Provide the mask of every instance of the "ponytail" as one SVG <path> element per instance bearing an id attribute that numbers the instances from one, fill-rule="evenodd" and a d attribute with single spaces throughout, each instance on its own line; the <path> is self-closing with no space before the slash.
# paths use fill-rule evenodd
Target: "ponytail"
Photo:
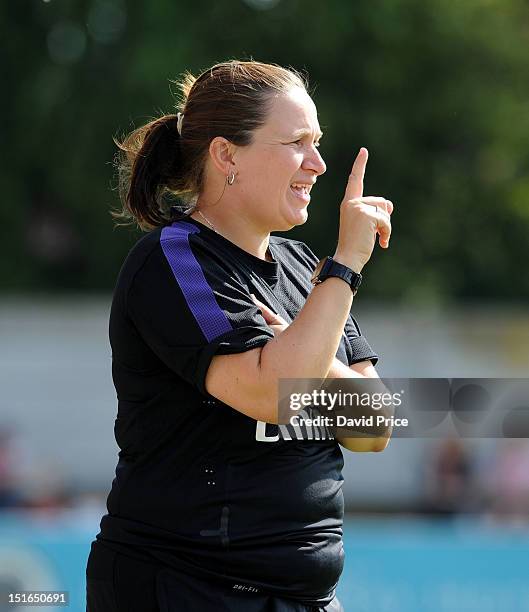
<path id="1" fill-rule="evenodd" d="M 117 220 L 127 221 L 135 220 L 141 229 L 148 230 L 165 225 L 170 217 L 168 206 L 164 204 L 164 195 L 167 191 L 178 192 L 183 188 L 181 138 L 177 129 L 178 115 L 169 114 L 152 121 L 129 134 L 122 143 L 115 141 L 120 150 L 117 161 L 119 176 L 119 188 L 123 207 L 121 212 L 112 214 Z"/>

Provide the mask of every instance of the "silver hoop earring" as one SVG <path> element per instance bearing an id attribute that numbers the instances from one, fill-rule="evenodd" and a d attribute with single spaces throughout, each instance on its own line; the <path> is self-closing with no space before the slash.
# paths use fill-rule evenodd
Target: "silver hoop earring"
<path id="1" fill-rule="evenodd" d="M 233 171 L 226 177 L 226 181 L 228 185 L 232 185 L 234 182 L 235 178 L 235 174 Z"/>

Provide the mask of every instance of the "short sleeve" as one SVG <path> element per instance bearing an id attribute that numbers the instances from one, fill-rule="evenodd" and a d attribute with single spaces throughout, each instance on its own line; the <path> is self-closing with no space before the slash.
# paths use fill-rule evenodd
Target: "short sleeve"
<path id="1" fill-rule="evenodd" d="M 214 355 L 244 352 L 265 345 L 273 336 L 273 332 L 267 325 L 260 311 L 253 302 L 247 289 L 239 281 L 213 262 L 201 263 L 191 254 L 172 263 L 162 248 L 157 248 L 149 257 L 132 281 L 127 296 L 127 313 L 142 339 L 165 365 L 203 394 L 208 395 L 204 384 L 208 368 Z"/>
<path id="2" fill-rule="evenodd" d="M 352 315 L 349 315 L 345 327 L 345 334 L 350 346 L 350 353 L 348 352 L 349 365 L 368 360 L 372 361 L 374 366 L 378 361 L 378 356 L 373 350 L 366 339 L 362 334 L 359 325 Z"/>

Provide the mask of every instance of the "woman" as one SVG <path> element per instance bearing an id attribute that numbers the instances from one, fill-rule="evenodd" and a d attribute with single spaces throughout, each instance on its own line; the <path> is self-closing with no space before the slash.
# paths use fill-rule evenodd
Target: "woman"
<path id="1" fill-rule="evenodd" d="M 120 403 L 114 432 L 121 452 L 100 533 L 92 546 L 87 569 L 88 611 L 273 611 L 341 610 L 334 591 L 343 566 L 341 469 L 344 462 L 337 441 L 330 439 L 317 442 L 277 440 L 277 385 L 279 378 L 373 377 L 376 357 L 349 313 L 362 268 L 370 258 L 378 232 L 382 248 L 389 246 L 391 201 L 361 196 L 367 151 L 363 148 L 356 158 L 341 207 L 339 238 L 334 258 L 318 268 L 316 256 L 301 242 L 270 236 L 271 231 L 285 231 L 306 221 L 311 189 L 326 167 L 317 149 L 321 135 L 315 107 L 299 74 L 274 65 L 234 61 L 215 65 L 196 79 L 188 75 L 182 84 L 183 96 L 178 115 L 166 115 L 137 130 L 123 142 L 124 213 L 149 232 L 131 251 L 121 271 L 113 299 L 110 323 L 114 381 Z M 383 450 L 388 438 L 349 440 L 351 450 Z M 186 214 L 170 217 L 170 198 L 175 194 L 189 202 Z"/>

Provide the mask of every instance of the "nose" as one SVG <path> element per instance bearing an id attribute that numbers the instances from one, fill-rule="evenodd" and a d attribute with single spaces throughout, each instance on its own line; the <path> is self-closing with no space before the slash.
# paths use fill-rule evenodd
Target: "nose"
<path id="1" fill-rule="evenodd" d="M 306 155 L 302 164 L 302 168 L 314 172 L 318 176 L 322 175 L 326 170 L 326 165 L 324 161 L 317 148 L 314 145 L 311 149 L 311 153 Z"/>

